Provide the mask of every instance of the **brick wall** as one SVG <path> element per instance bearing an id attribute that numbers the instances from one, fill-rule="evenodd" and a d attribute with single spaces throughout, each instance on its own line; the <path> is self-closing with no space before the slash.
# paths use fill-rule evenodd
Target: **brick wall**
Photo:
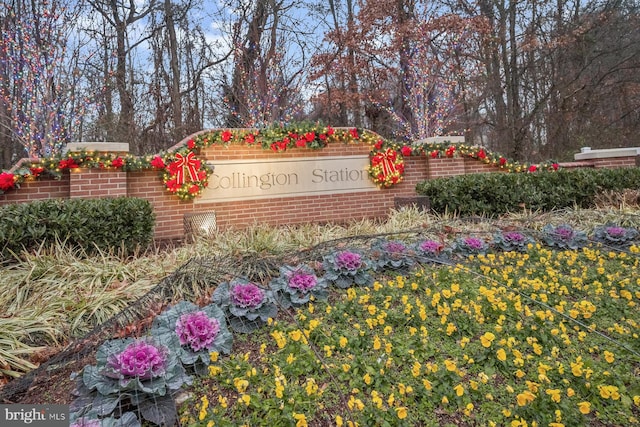
<path id="1" fill-rule="evenodd" d="M 593 160 L 594 166 L 596 168 L 606 168 L 629 167 L 636 167 L 636 157 L 611 157 L 609 158 L 602 158 Z"/>
<path id="2" fill-rule="evenodd" d="M 499 169 L 470 158 L 431 158 L 427 156 L 405 157 L 405 172 L 403 181 L 389 189 L 328 195 L 311 195 L 254 200 L 198 203 L 181 200 L 167 191 L 156 171 L 124 172 L 120 170 L 96 170 L 82 169 L 66 172 L 60 180 L 48 179 L 24 182 L 20 189 L 0 195 L 0 205 L 52 198 L 88 198 L 125 196 L 142 198 L 150 201 L 156 215 L 155 239 L 173 239 L 185 237 L 184 216 L 199 213 L 215 212 L 218 229 L 241 228 L 256 223 L 273 225 L 315 222 L 335 222 L 342 223 L 352 219 L 385 217 L 394 206 L 397 200 L 414 197 L 416 184 L 427 179 L 473 173 L 499 171 Z M 274 153 L 260 147 L 238 146 L 210 146 L 197 155 L 201 160 L 213 162 L 231 160 L 361 155 L 370 153 L 370 146 L 363 144 L 332 143 L 322 150 L 296 149 L 281 153 Z M 596 159 L 589 164 L 594 167 L 624 167 L 636 165 L 636 157 Z"/>

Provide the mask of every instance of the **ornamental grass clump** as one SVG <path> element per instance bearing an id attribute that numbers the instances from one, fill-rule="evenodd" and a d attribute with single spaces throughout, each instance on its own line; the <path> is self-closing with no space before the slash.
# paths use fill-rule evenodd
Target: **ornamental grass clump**
<path id="1" fill-rule="evenodd" d="M 506 252 L 514 251 L 519 252 L 526 252 L 530 244 L 536 243 L 532 237 L 516 231 L 507 231 L 509 232 L 498 231 L 493 236 L 492 246 Z"/>
<path id="2" fill-rule="evenodd" d="M 155 318 L 152 326 L 151 333 L 159 342 L 167 343 L 171 349 L 175 349 L 182 364 L 199 375 L 207 374 L 210 361 L 210 354 L 213 350 L 219 353 L 230 354 L 232 347 L 233 337 L 227 326 L 224 312 L 214 303 L 201 308 L 194 304 L 186 301 L 180 301 Z"/>
<path id="3" fill-rule="evenodd" d="M 350 250 L 342 250 L 323 257 L 324 278 L 331 283 L 340 288 L 344 289 L 348 288 L 354 284 L 360 286 L 372 286 L 374 279 L 368 271 L 370 268 L 369 261 L 364 258 L 360 253 Z"/>
<path id="4" fill-rule="evenodd" d="M 236 279 L 229 282 L 222 283 L 217 287 L 212 296 L 212 300 L 216 304 L 224 311 L 228 318 L 231 329 L 237 332 L 244 333 L 249 333 L 265 325 L 269 318 L 275 318 L 278 310 L 272 292 L 244 279 Z"/>
<path id="5" fill-rule="evenodd" d="M 455 240 L 452 246 L 452 251 L 457 254 L 463 256 L 475 255 L 480 254 L 484 254 L 488 251 L 489 246 L 483 239 L 475 237 L 462 237 Z"/>
<path id="6" fill-rule="evenodd" d="M 635 228 L 627 228 L 612 224 L 607 224 L 595 228 L 593 234 L 593 240 L 609 247 L 621 249 L 629 247 L 637 238 L 639 233 Z"/>
<path id="7" fill-rule="evenodd" d="M 312 297 L 316 299 L 326 299 L 328 294 L 327 290 L 328 282 L 323 278 L 318 278 L 313 269 L 305 265 L 290 266 L 286 265 L 279 268 L 281 274 L 270 282 L 270 286 L 276 300 L 283 308 L 298 307 L 308 303 Z"/>
<path id="8" fill-rule="evenodd" d="M 79 377 L 76 392 L 77 399 L 71 405 L 71 422 L 81 418 L 86 421 L 93 419 L 100 420 L 104 419 L 117 420 L 121 423 L 125 420 L 145 420 L 160 425 L 174 425 L 177 420 L 177 415 L 174 395 L 182 386 L 191 384 L 191 378 L 186 373 L 175 352 L 170 351 L 168 347 L 151 338 L 143 339 L 128 338 L 107 341 L 98 348 L 96 355 L 97 364 L 86 366 Z"/>
<path id="9" fill-rule="evenodd" d="M 391 241 L 380 239 L 372 243 L 370 256 L 372 261 L 374 270 L 378 271 L 391 270 L 399 274 L 407 274 L 415 264 L 414 258 L 416 254 L 414 250 L 402 241 Z"/>
<path id="10" fill-rule="evenodd" d="M 579 249 L 587 245 L 588 241 L 586 233 L 580 230 L 576 230 L 568 224 L 563 224 L 556 226 L 549 224 L 542 228 L 543 234 L 542 238 L 547 245 L 553 248 L 574 250 Z"/>

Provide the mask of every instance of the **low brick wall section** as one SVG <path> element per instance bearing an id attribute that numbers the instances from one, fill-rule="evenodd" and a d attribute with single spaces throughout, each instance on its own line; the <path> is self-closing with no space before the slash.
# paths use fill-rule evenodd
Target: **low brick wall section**
<path id="1" fill-rule="evenodd" d="M 428 179 L 474 173 L 496 172 L 500 169 L 470 158 L 434 158 L 424 156 L 405 157 L 405 173 L 403 182 L 388 189 L 325 195 L 310 195 L 239 201 L 203 202 L 183 201 L 167 191 L 157 172 L 152 170 L 132 172 L 103 169 L 97 170 L 79 169 L 64 173 L 61 180 L 47 179 L 26 182 L 18 189 L 0 195 L 0 205 L 30 202 L 36 200 L 60 198 L 65 199 L 128 196 L 150 200 L 156 215 L 155 239 L 179 239 L 185 237 L 185 218 L 197 213 L 215 213 L 217 229 L 242 228 L 256 223 L 273 225 L 330 222 L 343 223 L 353 219 L 372 218 L 384 218 L 399 202 L 406 203 L 416 196 L 415 189 L 417 183 Z M 242 146 L 210 146 L 197 155 L 199 159 L 213 163 L 228 160 L 347 156 L 369 154 L 370 146 L 363 144 L 332 143 L 322 150 L 299 149 L 275 153 L 260 147 Z M 590 159 L 588 167 L 625 167 L 636 166 L 636 157 Z"/>

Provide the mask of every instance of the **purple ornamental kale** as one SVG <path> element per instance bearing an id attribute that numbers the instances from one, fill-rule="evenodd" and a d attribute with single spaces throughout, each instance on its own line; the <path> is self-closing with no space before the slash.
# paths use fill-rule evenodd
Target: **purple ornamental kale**
<path id="1" fill-rule="evenodd" d="M 294 272 L 289 279 L 289 287 L 303 292 L 308 292 L 316 286 L 317 280 L 314 275 L 300 272 Z"/>
<path id="2" fill-rule="evenodd" d="M 569 227 L 564 226 L 560 226 L 556 228 L 555 233 L 562 239 L 567 241 L 572 239 L 574 234 L 574 230 Z"/>
<path id="3" fill-rule="evenodd" d="M 220 330 L 220 324 L 218 320 L 214 318 L 210 318 L 202 311 L 195 312 L 183 314 L 177 321 L 175 331 L 178 336 L 181 345 L 187 345 L 195 352 L 205 349 L 210 349 L 214 341 Z"/>
<path id="4" fill-rule="evenodd" d="M 431 253 L 436 253 L 440 251 L 442 247 L 440 243 L 432 240 L 427 240 L 422 242 L 419 246 L 420 250 Z"/>
<path id="5" fill-rule="evenodd" d="M 399 242 L 389 242 L 385 245 L 384 249 L 388 252 L 393 253 L 401 253 L 405 252 L 406 248 L 406 247 L 403 243 Z"/>
<path id="6" fill-rule="evenodd" d="M 121 353 L 111 356 L 108 361 L 108 366 L 118 373 L 125 377 L 137 377 L 142 380 L 163 376 L 165 372 L 165 364 L 166 360 L 164 351 L 159 348 L 147 343 L 143 341 L 135 341 L 127 346 Z"/>
<path id="7" fill-rule="evenodd" d="M 484 245 L 482 240 L 477 238 L 469 237 L 464 240 L 464 244 L 469 248 L 475 250 L 481 250 L 484 246 Z"/>
<path id="8" fill-rule="evenodd" d="M 626 233 L 626 229 L 622 227 L 614 226 L 610 226 L 612 227 L 606 227 L 606 231 L 608 235 L 614 238 L 618 238 L 622 237 Z"/>
<path id="9" fill-rule="evenodd" d="M 508 233 L 504 233 L 504 240 L 512 242 L 520 243 L 524 241 L 526 237 L 522 234 L 518 232 L 506 232 Z"/>
<path id="10" fill-rule="evenodd" d="M 356 270 L 362 266 L 362 260 L 361 255 L 348 251 L 344 251 L 339 253 L 336 257 L 336 264 L 338 268 L 352 270 Z"/>
<path id="11" fill-rule="evenodd" d="M 252 283 L 247 283 L 245 284 L 239 284 L 234 286 L 231 291 L 231 302 L 235 305 L 242 308 L 255 308 L 262 304 L 264 297 L 264 292 L 259 287 Z"/>

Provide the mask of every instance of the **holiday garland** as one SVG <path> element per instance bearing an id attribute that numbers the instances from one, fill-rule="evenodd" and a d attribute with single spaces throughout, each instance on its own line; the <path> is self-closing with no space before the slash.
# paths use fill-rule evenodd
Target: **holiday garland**
<path id="1" fill-rule="evenodd" d="M 423 155 L 435 158 L 469 157 L 510 172 L 535 172 L 543 170 L 553 171 L 558 170 L 558 163 L 551 161 L 539 164 L 528 164 L 509 161 L 503 156 L 481 147 L 447 143 L 427 143 L 415 145 L 403 145 L 383 139 L 371 132 L 355 128 L 335 128 L 308 123 L 302 123 L 290 126 L 275 126 L 263 129 L 223 129 L 200 132 L 175 151 L 143 157 L 81 151 L 26 162 L 14 172 L 0 172 L 0 194 L 19 187 L 22 182 L 47 176 L 59 179 L 64 171 L 80 168 L 117 169 L 128 171 L 152 169 L 158 170 L 160 177 L 168 192 L 184 200 L 190 200 L 200 195 L 206 186 L 213 169 L 196 157 L 200 150 L 215 144 L 229 145 L 242 144 L 249 146 L 259 146 L 266 150 L 278 152 L 301 148 L 322 149 L 330 142 L 355 143 L 364 143 L 371 146 L 370 161 L 367 171 L 373 182 L 381 188 L 388 188 L 403 181 L 405 157 Z"/>

